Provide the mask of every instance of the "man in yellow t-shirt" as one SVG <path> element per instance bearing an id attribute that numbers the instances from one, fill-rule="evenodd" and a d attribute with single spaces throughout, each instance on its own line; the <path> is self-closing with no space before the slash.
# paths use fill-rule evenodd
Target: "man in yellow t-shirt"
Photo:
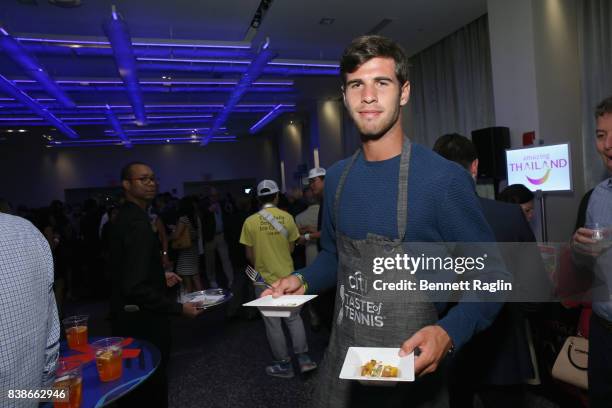
<path id="1" fill-rule="evenodd" d="M 248 217 L 244 222 L 239 242 L 245 246 L 246 256 L 248 260 L 262 276 L 266 283 L 271 284 L 293 272 L 293 262 L 291 256 L 296 241 L 299 237 L 299 233 L 292 216 L 288 213 L 277 208 L 279 190 L 276 182 L 269 180 L 264 180 L 257 186 L 257 194 L 261 207 L 261 211 Z M 313 370 L 318 366 L 307 355 L 308 347 L 303 322 L 298 309 L 290 317 L 284 318 L 263 316 L 267 336 L 272 352 L 275 361 L 266 367 L 266 373 L 272 376 L 284 378 L 292 378 L 294 374 L 282 327 L 281 320 L 285 321 L 292 339 L 293 349 L 297 357 L 301 373 Z M 255 285 L 256 296 L 260 295 L 266 287 L 262 285 Z"/>

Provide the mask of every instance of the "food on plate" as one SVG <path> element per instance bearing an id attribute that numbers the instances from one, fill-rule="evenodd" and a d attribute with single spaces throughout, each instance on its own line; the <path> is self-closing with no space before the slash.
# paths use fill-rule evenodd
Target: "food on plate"
<path id="1" fill-rule="evenodd" d="M 385 365 L 381 362 L 372 359 L 362 366 L 361 367 L 361 376 L 372 377 L 398 377 L 399 371 L 397 367 L 389 365 Z"/>

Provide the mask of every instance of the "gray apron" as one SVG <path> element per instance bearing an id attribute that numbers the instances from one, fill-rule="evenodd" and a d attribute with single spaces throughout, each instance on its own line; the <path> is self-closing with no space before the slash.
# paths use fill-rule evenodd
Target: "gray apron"
<path id="1" fill-rule="evenodd" d="M 336 228 L 336 239 L 338 258 L 337 286 L 335 308 L 335 320 L 328 349 L 321 366 L 313 406 L 318 408 L 391 407 L 448 407 L 448 401 L 443 363 L 435 373 L 420 378 L 410 383 L 398 383 L 395 387 L 365 386 L 355 381 L 338 379 L 347 350 L 350 346 L 365 347 L 398 347 L 422 327 L 433 324 L 439 319 L 435 305 L 426 299 L 414 299 L 420 292 L 379 291 L 372 289 L 372 283 L 376 278 L 391 282 L 403 279 L 413 280 L 417 278 L 404 271 L 389 270 L 380 275 L 372 273 L 373 257 L 393 257 L 398 253 L 403 253 L 402 246 L 407 223 L 408 195 L 408 181 L 411 146 L 409 139 L 404 138 L 399 170 L 397 213 L 398 239 L 393 239 L 369 233 L 364 240 L 355 240 L 344 235 Z M 357 150 L 341 176 L 335 194 L 334 215 L 337 226 L 340 200 L 347 176 L 361 150 Z"/>

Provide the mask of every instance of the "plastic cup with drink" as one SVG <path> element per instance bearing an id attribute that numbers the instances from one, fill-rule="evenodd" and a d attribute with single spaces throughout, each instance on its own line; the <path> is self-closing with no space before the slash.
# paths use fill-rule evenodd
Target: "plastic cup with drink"
<path id="1" fill-rule="evenodd" d="M 122 348 L 121 344 L 124 338 L 118 337 L 109 337 L 98 340 L 91 345 L 95 351 L 96 364 L 100 380 L 103 382 L 109 382 L 119 379 L 122 375 Z"/>
<path id="2" fill-rule="evenodd" d="M 81 363 L 74 361 L 65 361 L 59 360 L 56 371 L 56 376 L 53 388 L 59 392 L 67 393 L 67 398 L 63 398 L 61 400 L 56 400 L 53 404 L 54 408 L 79 408 L 81 404 L 82 392 L 82 374 Z"/>
<path id="3" fill-rule="evenodd" d="M 77 346 L 82 346 L 88 343 L 88 315 L 77 315 L 75 316 L 71 316 L 66 318 L 62 321 L 64 325 L 67 340 L 69 348 L 74 348 Z"/>

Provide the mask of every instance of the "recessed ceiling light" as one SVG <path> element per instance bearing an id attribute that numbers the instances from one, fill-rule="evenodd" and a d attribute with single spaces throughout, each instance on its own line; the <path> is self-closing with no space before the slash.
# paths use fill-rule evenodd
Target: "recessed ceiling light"
<path id="1" fill-rule="evenodd" d="M 28 131 L 24 129 L 23 129 L 18 129 L 19 134 L 20 133 L 24 133 Z"/>
<path id="2" fill-rule="evenodd" d="M 166 142 L 169 143 L 170 143 L 170 139 L 166 139 Z"/>
<path id="3" fill-rule="evenodd" d="M 7 129 L 6 132 L 8 133 L 12 133 L 15 131 L 12 129 Z"/>
<path id="4" fill-rule="evenodd" d="M 330 25 L 334 23 L 335 19 L 336 18 L 322 18 L 319 22 L 320 25 Z"/>

